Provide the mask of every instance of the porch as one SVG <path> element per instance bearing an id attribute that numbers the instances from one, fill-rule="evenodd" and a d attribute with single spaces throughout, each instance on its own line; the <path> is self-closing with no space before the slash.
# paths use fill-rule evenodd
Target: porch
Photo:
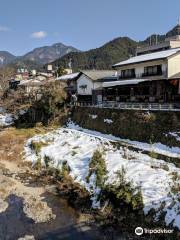
<path id="1" fill-rule="evenodd" d="M 109 83 L 104 84 L 104 86 L 102 94 L 103 102 L 110 101 L 114 101 L 120 103 L 124 102 L 137 103 L 161 103 L 159 104 L 168 103 L 180 103 L 180 85 L 179 80 L 166 80 L 168 79 L 162 80 L 155 80 L 139 79 L 135 79 L 133 80 L 126 80 Z"/>

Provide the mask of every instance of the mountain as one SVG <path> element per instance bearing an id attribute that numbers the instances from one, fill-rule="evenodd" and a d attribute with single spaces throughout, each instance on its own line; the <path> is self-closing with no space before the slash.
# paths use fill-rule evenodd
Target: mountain
<path id="1" fill-rule="evenodd" d="M 15 56 L 10 53 L 6 51 L 0 51 L 0 67 L 3 66 L 4 66 L 8 64 L 16 58 Z"/>
<path id="2" fill-rule="evenodd" d="M 77 71 L 81 69 L 111 69 L 112 67 L 111 66 L 116 63 L 126 59 L 135 54 L 136 47 L 138 46 L 142 46 L 151 44 L 151 45 L 162 42 L 166 39 L 165 38 L 171 37 L 176 35 L 180 35 L 180 26 L 178 23 L 177 25 L 165 34 L 164 35 L 154 34 L 148 37 L 143 41 L 141 41 L 137 42 L 127 37 L 120 37 L 113 40 L 107 43 L 101 47 L 84 52 L 82 52 L 70 53 L 52 62 L 53 65 L 58 66 L 67 67 L 70 60 L 71 59 L 73 71 Z"/>
<path id="3" fill-rule="evenodd" d="M 28 53 L 23 56 L 22 55 L 22 60 L 28 60 L 36 62 L 40 64 L 45 64 L 53 61 L 71 52 L 78 52 L 80 51 L 71 46 L 67 46 L 61 43 L 57 43 L 50 46 L 43 46 L 45 47 L 36 48 L 32 51 Z"/>
<path id="4" fill-rule="evenodd" d="M 36 48 L 30 52 L 26 53 L 25 55 L 21 56 L 18 57 L 13 55 L 8 52 L 4 51 L 0 51 L 0 66 L 11 65 L 11 67 L 15 67 L 15 68 L 19 67 L 36 68 L 42 67 L 43 65 L 53 61 L 71 52 L 78 52 L 80 51 L 71 46 L 67 46 L 61 43 L 57 43 L 50 46 L 46 46 L 38 48 Z"/>
<path id="5" fill-rule="evenodd" d="M 110 69 L 112 65 L 113 64 L 122 60 L 129 58 L 130 56 L 135 54 L 135 50 L 138 44 L 137 42 L 127 37 L 121 37 L 113 40 L 109 42 L 102 46 L 102 47 L 83 52 L 77 52 L 73 53 L 73 52 L 67 54 L 59 59 L 58 59 L 51 63 L 56 66 L 68 67 L 68 64 L 71 58 L 72 64 L 72 69 L 76 71 L 80 69 Z"/>

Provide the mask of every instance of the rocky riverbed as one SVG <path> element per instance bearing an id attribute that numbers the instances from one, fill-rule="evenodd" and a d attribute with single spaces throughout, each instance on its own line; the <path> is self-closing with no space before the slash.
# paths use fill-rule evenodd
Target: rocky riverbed
<path id="1" fill-rule="evenodd" d="M 70 239 L 79 239 L 81 240 L 98 239 L 98 232 L 96 227 L 88 224 L 90 216 L 81 214 L 68 205 L 67 201 L 56 195 L 55 188 L 52 184 L 42 184 L 42 182 L 37 180 L 36 174 L 30 165 L 24 164 L 21 158 L 21 152 L 25 137 L 24 138 L 25 133 L 15 134 L 13 129 L 6 129 L 0 133 L 0 143 L 1 141 L 0 150 L 1 153 L 0 158 L 0 240 L 29 240 Z"/>
<path id="2" fill-rule="evenodd" d="M 68 205 L 66 201 L 54 195 L 53 186 L 40 186 L 39 184 L 32 183 L 32 176 L 28 171 L 28 167 L 21 168 L 11 162 L 3 161 L 0 165 L 0 240 L 18 240 L 55 239 L 98 239 L 96 229 L 86 223 L 90 216 L 81 215 Z"/>

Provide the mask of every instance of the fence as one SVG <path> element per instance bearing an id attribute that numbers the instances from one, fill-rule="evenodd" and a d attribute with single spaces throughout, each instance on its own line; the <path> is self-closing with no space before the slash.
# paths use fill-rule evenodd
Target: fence
<path id="1" fill-rule="evenodd" d="M 165 111 L 180 111 L 180 103 L 139 103 L 121 102 L 122 103 L 111 101 L 108 101 L 97 104 L 93 104 L 90 102 L 77 102 L 76 101 L 75 106 L 86 107 L 106 108 L 120 109 L 137 110 L 145 110 L 158 111 L 156 110 Z"/>

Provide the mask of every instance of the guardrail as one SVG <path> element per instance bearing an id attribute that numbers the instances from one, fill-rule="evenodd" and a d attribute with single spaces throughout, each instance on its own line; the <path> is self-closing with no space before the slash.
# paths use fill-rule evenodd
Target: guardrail
<path id="1" fill-rule="evenodd" d="M 104 102 L 97 104 L 93 104 L 90 102 L 77 102 L 74 104 L 75 106 L 86 107 L 106 108 L 123 109 L 141 110 L 158 111 L 156 110 L 165 111 L 180 111 L 180 103 L 138 103 L 122 102 L 122 103 L 111 101 L 106 101 L 108 102 Z"/>

